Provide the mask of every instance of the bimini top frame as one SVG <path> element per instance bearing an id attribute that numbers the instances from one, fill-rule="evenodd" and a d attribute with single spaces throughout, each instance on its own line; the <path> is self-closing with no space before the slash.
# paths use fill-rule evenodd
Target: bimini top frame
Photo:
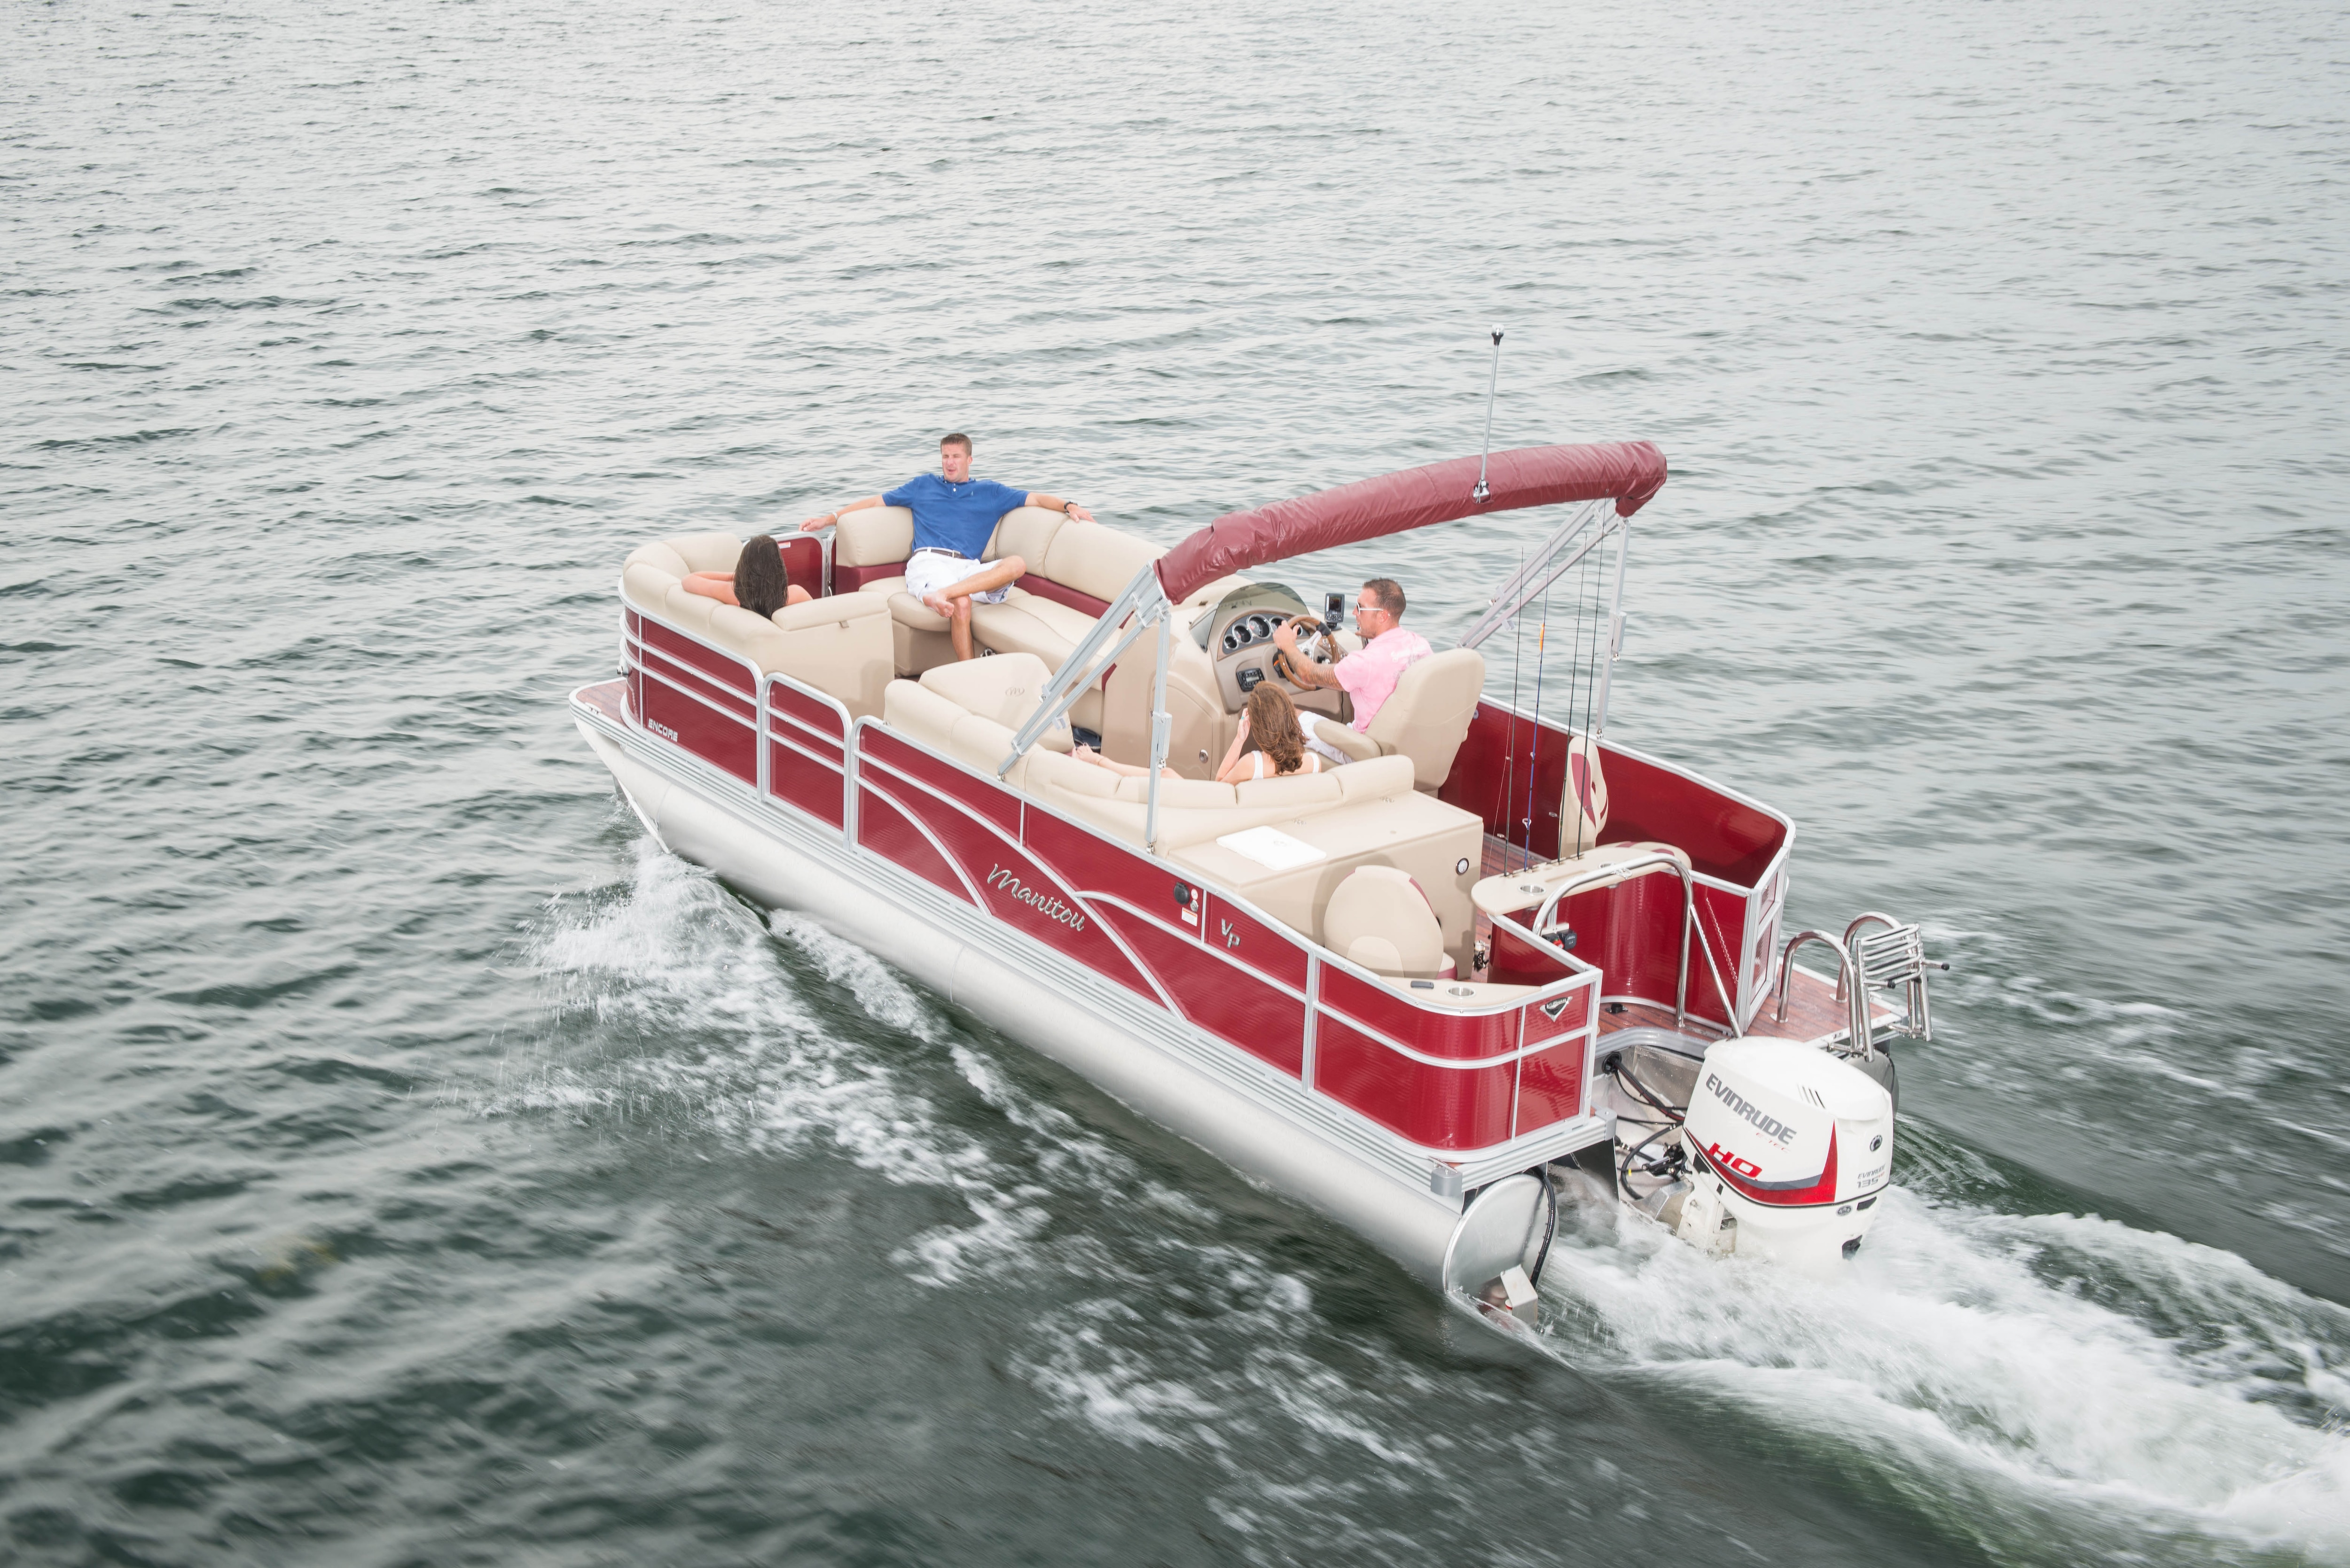
<path id="1" fill-rule="evenodd" d="M 1508 583 L 1462 646 L 1473 647 L 1539 590 L 1580 559 L 1657 493 L 1669 475 L 1663 453 L 1650 441 L 1538 446 L 1422 466 L 1219 517 L 1136 575 L 1048 683 L 1036 711 L 1018 732 L 996 774 L 1003 775 L 1146 628 L 1158 627 L 1159 643 L 1153 701 L 1145 847 L 1155 854 L 1159 785 L 1171 725 L 1165 695 L 1172 607 L 1211 582 L 1267 563 L 1474 515 L 1560 503 L 1586 503 Z M 1573 556 L 1554 566 L 1556 558 L 1597 517 L 1602 524 Z"/>

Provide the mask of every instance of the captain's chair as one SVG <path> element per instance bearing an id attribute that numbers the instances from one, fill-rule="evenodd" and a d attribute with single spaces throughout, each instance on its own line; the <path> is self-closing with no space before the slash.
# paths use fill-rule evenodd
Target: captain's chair
<path id="1" fill-rule="evenodd" d="M 1389 867 L 1362 866 L 1351 872 L 1334 891 L 1324 913 L 1324 944 L 1354 962 L 1386 977 L 1436 979 L 1451 977 L 1455 966 L 1445 951 L 1440 924 L 1422 889 L 1409 874 Z"/>
<path id="2" fill-rule="evenodd" d="M 1484 689 L 1485 665 L 1481 654 L 1471 649 L 1456 649 L 1425 657 L 1409 665 L 1367 729 L 1361 732 L 1336 724 L 1322 724 L 1317 734 L 1356 761 L 1399 753 L 1412 758 L 1418 791 L 1434 794 L 1446 780 Z"/>

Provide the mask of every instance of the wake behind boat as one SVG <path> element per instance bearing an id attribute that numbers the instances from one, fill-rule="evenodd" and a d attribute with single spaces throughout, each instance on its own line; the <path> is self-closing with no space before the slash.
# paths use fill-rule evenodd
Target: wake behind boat
<path id="1" fill-rule="evenodd" d="M 829 539 L 785 543 L 792 578 L 818 593 L 765 618 L 684 589 L 688 574 L 729 568 L 743 542 L 711 533 L 645 544 L 622 568 L 622 676 L 572 693 L 576 722 L 651 834 L 763 903 L 803 910 L 1240 1168 L 1347 1223 L 1439 1287 L 1532 1320 L 1562 1189 L 1584 1178 L 1705 1249 L 1829 1268 L 1861 1246 L 1893 1161 L 1895 1076 L 1887 1035 L 1927 1033 L 1926 963 L 1917 928 L 1869 913 L 1839 935 L 1780 932 L 1795 831 L 1786 815 L 1682 767 L 1605 739 L 1630 523 L 1668 476 L 1650 443 L 1537 447 L 1419 468 L 1220 518 L 1170 550 L 1035 506 L 1003 514 L 983 558 L 1028 563 L 1004 604 L 973 606 L 971 631 L 986 657 L 956 661 L 948 623 L 904 589 L 913 516 L 885 505 L 843 514 Z M 1312 618 L 1304 597 L 1254 573 L 1290 556 L 1516 508 L 1571 508 L 1458 646 L 1413 661 L 1361 732 L 1347 693 L 1284 662 L 1274 629 Z M 1250 691 L 1274 681 L 1350 759 L 1322 774 L 1214 783 Z M 1540 657 L 1533 692 L 1489 694 L 1481 646 L 1572 574 L 1575 622 L 1544 713 Z M 1330 615 L 1300 655 L 1328 664 L 1357 648 Z M 1143 776 L 1119 777 L 1073 755 L 1080 728 Z M 1831 950 L 1833 977 L 1793 961 L 1811 943 Z"/>

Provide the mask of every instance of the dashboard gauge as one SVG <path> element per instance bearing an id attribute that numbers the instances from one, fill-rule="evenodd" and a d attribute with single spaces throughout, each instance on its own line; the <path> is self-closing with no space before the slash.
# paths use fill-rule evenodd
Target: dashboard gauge
<path id="1" fill-rule="evenodd" d="M 1220 640 L 1221 654 L 1229 657 L 1245 649 L 1274 642 L 1276 630 L 1293 618 L 1285 607 L 1264 612 L 1238 614 L 1225 628 Z M 1235 592 L 1255 595 L 1263 591 L 1253 586 Z M 1275 587 L 1269 590 L 1285 598 L 1290 597 L 1286 590 Z M 1203 628 L 1201 647 L 1207 647 Z"/>

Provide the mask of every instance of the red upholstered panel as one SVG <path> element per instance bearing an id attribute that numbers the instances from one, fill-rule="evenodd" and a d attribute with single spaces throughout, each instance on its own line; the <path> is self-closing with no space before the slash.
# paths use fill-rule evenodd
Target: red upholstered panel
<path id="1" fill-rule="evenodd" d="M 1216 942 L 1233 960 L 1302 992 L 1305 989 L 1308 954 L 1302 942 L 1284 929 L 1266 924 L 1211 893 L 1201 894 L 1201 940 Z"/>
<path id="2" fill-rule="evenodd" d="M 646 646 L 701 670 L 730 688 L 738 690 L 747 698 L 754 690 L 754 678 L 751 666 L 734 655 L 716 649 L 689 636 L 647 619 L 642 622 L 641 637 Z"/>
<path id="3" fill-rule="evenodd" d="M 768 789 L 774 799 L 796 808 L 837 828 L 843 825 L 844 783 L 839 769 L 816 758 L 796 746 L 770 740 Z M 795 732 L 793 738 L 796 742 L 802 738 Z"/>
<path id="4" fill-rule="evenodd" d="M 750 723 L 733 719 L 658 680 L 648 678 L 642 682 L 645 728 L 748 784 L 755 784 L 757 764 L 756 734 Z"/>
<path id="5" fill-rule="evenodd" d="M 1602 842 L 1654 841 L 1674 845 L 1689 854 L 1700 872 L 1744 887 L 1752 887 L 1783 841 L 1785 829 L 1774 817 L 1670 770 L 1602 745 L 1601 753 L 1612 807 Z M 1525 846 L 1531 778 L 1532 851 L 1544 859 L 1559 855 L 1560 809 L 1568 733 L 1546 719 L 1537 731 L 1531 719 L 1489 701 L 1481 702 L 1440 798 L 1482 815 L 1486 832 Z"/>
<path id="6" fill-rule="evenodd" d="M 791 585 L 805 588 L 811 596 L 823 597 L 827 590 L 823 580 L 824 553 L 820 540 L 810 535 L 794 535 L 779 538 L 778 544 Z"/>
<path id="7" fill-rule="evenodd" d="M 899 563 L 858 566 L 835 564 L 833 570 L 833 591 L 837 594 L 844 594 L 859 590 L 867 584 L 904 576 L 905 563 Z"/>
<path id="8" fill-rule="evenodd" d="M 1097 618 L 1108 610 L 1108 602 L 1031 572 L 1016 580 L 1015 586 L 1027 592 L 1059 603 Z"/>
<path id="9" fill-rule="evenodd" d="M 967 805 L 1011 836 L 1017 837 L 1023 802 L 1015 792 L 978 773 L 924 753 L 887 732 L 868 728 L 860 741 L 861 753 L 899 771 Z M 985 866 L 966 865 L 975 881 L 985 873 Z M 939 813 L 922 807 L 926 820 L 937 817 Z"/>

